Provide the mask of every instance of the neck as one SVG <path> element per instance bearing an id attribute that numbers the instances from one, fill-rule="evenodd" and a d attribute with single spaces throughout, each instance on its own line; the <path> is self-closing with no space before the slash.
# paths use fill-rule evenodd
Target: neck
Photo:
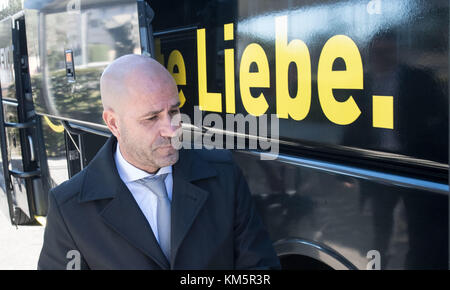
<path id="1" fill-rule="evenodd" d="M 130 154 L 127 153 L 125 149 L 124 151 L 122 147 L 121 149 L 119 142 L 118 144 L 118 148 L 119 152 L 122 156 L 125 161 L 137 168 L 146 172 L 150 174 L 154 174 L 157 173 L 160 168 L 153 167 L 149 166 L 144 166 L 141 164 L 140 164 L 133 159 Z"/>

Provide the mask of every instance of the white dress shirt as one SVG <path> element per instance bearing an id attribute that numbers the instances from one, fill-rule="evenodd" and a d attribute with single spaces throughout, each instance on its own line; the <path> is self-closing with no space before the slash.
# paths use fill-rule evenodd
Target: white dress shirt
<path id="1" fill-rule="evenodd" d="M 137 180 L 150 176 L 154 176 L 155 174 L 150 174 L 134 166 L 124 159 L 120 151 L 118 142 L 114 158 L 117 169 L 120 177 L 130 191 L 151 227 L 155 237 L 159 244 L 159 237 L 157 227 L 157 196 L 149 189 L 143 185 L 139 184 Z M 172 170 L 172 166 L 161 167 L 157 172 L 156 175 L 164 174 L 168 174 L 165 179 L 166 188 L 169 200 L 172 201 L 172 191 L 173 185 Z"/>

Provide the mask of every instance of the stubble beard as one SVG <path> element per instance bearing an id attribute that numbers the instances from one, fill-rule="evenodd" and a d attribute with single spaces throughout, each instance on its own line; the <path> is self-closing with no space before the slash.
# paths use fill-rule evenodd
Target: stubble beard
<path id="1" fill-rule="evenodd" d="M 146 171 L 150 173 L 155 173 L 151 171 L 153 171 L 163 167 L 169 166 L 175 164 L 178 160 L 179 156 L 179 152 L 175 149 L 169 144 L 170 148 L 162 148 L 158 147 L 154 148 L 150 147 L 145 148 L 140 140 L 136 141 L 132 141 L 128 136 L 123 136 L 121 144 L 121 150 L 124 150 L 127 154 L 133 160 L 126 160 L 131 164 L 140 169 Z"/>

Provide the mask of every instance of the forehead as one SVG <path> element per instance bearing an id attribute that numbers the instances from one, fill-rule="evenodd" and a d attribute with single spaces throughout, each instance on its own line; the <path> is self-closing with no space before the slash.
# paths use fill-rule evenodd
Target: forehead
<path id="1" fill-rule="evenodd" d="M 177 87 L 173 80 L 160 78 L 154 79 L 147 77 L 140 78 L 142 79 L 129 81 L 126 85 L 127 89 L 127 96 L 125 97 L 127 110 L 128 112 L 137 114 L 146 112 L 150 110 L 161 110 L 179 103 L 179 99 Z"/>
<path id="2" fill-rule="evenodd" d="M 175 86 L 175 89 L 157 90 L 133 90 L 129 94 L 126 99 L 126 113 L 134 115 L 135 117 L 139 117 L 153 111 L 159 111 L 169 109 L 178 103 L 179 103 L 178 91 Z"/>

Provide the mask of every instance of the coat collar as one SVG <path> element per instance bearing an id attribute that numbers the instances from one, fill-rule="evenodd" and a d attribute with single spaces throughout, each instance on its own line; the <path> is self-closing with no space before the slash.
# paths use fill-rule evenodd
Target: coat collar
<path id="1" fill-rule="evenodd" d="M 114 155 L 117 141 L 115 137 L 111 136 L 86 168 L 85 178 L 80 193 L 79 201 L 84 202 L 110 198 L 114 198 L 117 192 L 124 184 L 120 178 L 114 159 Z M 181 178 L 186 181 L 191 182 L 216 176 L 217 172 L 214 167 L 210 166 L 202 157 L 193 150 L 180 149 L 179 154 L 179 160 L 173 167 L 173 171 L 174 177 Z"/>
<path id="2" fill-rule="evenodd" d="M 114 152 L 116 148 L 116 138 L 112 135 L 87 167 L 84 181 L 80 192 L 79 203 L 105 199 L 111 199 L 100 214 L 106 223 L 113 229 L 157 263 L 163 269 L 167 269 L 169 264 L 161 250 L 145 217 L 126 186 L 121 180 L 114 161 Z M 173 167 L 172 219 L 171 268 L 175 267 L 177 252 L 195 219 L 210 193 L 192 183 L 202 179 L 212 178 L 217 175 L 217 171 L 197 154 L 194 150 L 181 150 L 179 152 L 179 160 Z"/>

